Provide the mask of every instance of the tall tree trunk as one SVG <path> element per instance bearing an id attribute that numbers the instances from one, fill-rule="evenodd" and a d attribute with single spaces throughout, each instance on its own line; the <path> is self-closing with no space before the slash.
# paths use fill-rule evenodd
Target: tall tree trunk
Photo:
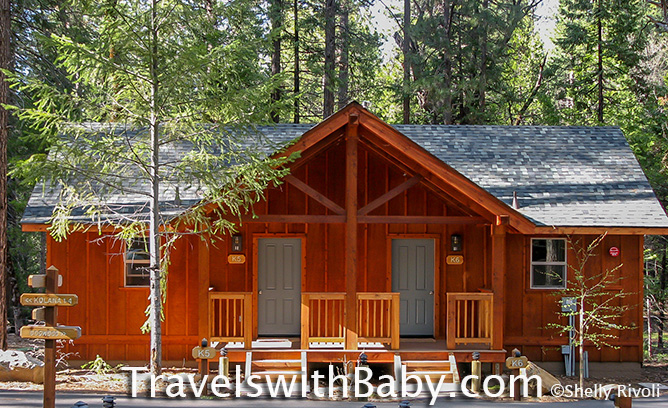
<path id="1" fill-rule="evenodd" d="M 584 330 L 585 306 L 584 297 L 581 297 L 580 302 L 578 306 L 578 337 L 579 365 L 579 385 L 581 389 L 583 389 L 584 383 L 584 343 L 585 339 Z"/>
<path id="2" fill-rule="evenodd" d="M 486 13 L 488 6 L 488 0 L 483 0 L 482 5 L 482 14 L 483 14 L 479 20 L 481 33 L 480 37 L 480 56 L 478 98 L 478 107 L 479 111 L 477 116 L 479 122 L 481 120 L 485 112 L 486 104 L 487 69 L 487 42 L 488 38 L 487 27 L 487 18 Z"/>
<path id="3" fill-rule="evenodd" d="M 603 88 L 604 85 L 603 80 L 603 68 L 602 45 L 603 38 L 602 37 L 602 0 L 598 0 L 597 21 L 598 40 L 597 43 L 598 71 L 597 79 L 598 91 L 598 102 L 597 115 L 598 121 L 601 125 L 604 121 L 604 117 L 603 112 L 604 107 Z"/>
<path id="4" fill-rule="evenodd" d="M 647 327 L 647 333 L 648 345 L 647 347 L 648 357 L 650 361 L 652 358 L 653 353 L 652 344 L 652 332 L 651 325 L 652 327 L 651 314 L 651 305 L 650 298 L 646 297 L 646 305 Z"/>
<path id="5" fill-rule="evenodd" d="M 460 101 L 459 106 L 459 110 L 457 118 L 457 124 L 469 124 L 469 115 L 470 109 L 467 100 L 467 90 L 465 86 L 461 86 L 459 94 Z M 457 30 L 457 49 L 456 54 L 457 70 L 459 74 L 458 80 L 464 80 L 465 74 L 464 75 L 463 52 L 464 48 L 462 38 L 462 34 L 461 30 Z"/>
<path id="6" fill-rule="evenodd" d="M 274 77 L 281 73 L 281 41 L 283 25 L 283 5 L 282 0 L 271 0 L 269 16 L 271 22 L 272 38 L 272 44 L 273 46 L 271 62 L 271 73 Z M 276 106 L 281 99 L 281 90 L 280 86 L 276 86 L 272 92 L 271 96 L 272 102 L 271 118 L 276 124 L 281 120 Z"/>
<path id="7" fill-rule="evenodd" d="M 453 124 L 452 101 L 452 69 L 451 46 L 451 33 L 452 23 L 451 6 L 449 0 L 444 0 L 444 29 L 445 34 L 443 39 L 444 43 L 444 82 L 445 88 L 443 115 L 443 122 L 447 125 Z"/>
<path id="8" fill-rule="evenodd" d="M 7 270 L 8 276 L 10 304 L 12 311 L 12 320 L 14 324 L 15 333 L 19 333 L 20 329 L 23 325 L 23 322 L 21 314 L 20 295 L 20 291 L 18 282 L 18 278 L 16 274 L 16 269 L 11 259 L 8 255 L 7 260 Z"/>
<path id="9" fill-rule="evenodd" d="M 152 0 L 151 29 L 151 59 L 150 76 L 151 80 L 150 101 L 150 107 L 151 111 L 149 128 L 150 132 L 150 146 L 151 151 L 150 172 L 151 191 L 149 225 L 150 279 L 150 313 L 149 317 L 150 329 L 150 372 L 155 375 L 159 375 L 161 371 L 162 354 L 161 333 L 161 280 L 162 274 L 160 258 L 159 211 L 159 122 L 158 111 L 159 107 L 158 100 L 159 87 L 158 66 L 158 34 L 159 29 L 157 15 L 158 0 Z"/>
<path id="10" fill-rule="evenodd" d="M 47 233 L 45 232 L 40 232 L 40 256 L 39 254 L 40 262 L 40 273 L 42 274 L 46 274 L 47 265 L 46 264 L 47 259 L 46 259 L 47 237 Z"/>
<path id="11" fill-rule="evenodd" d="M 8 296 L 7 235 L 7 144 L 9 133 L 9 115 L 6 109 L 0 106 L 0 349 L 7 350 L 7 318 Z M 0 69 L 11 69 L 11 50 L 10 45 L 11 33 L 10 0 L 0 0 Z M 9 88 L 4 74 L 0 72 L 0 104 L 9 104 Z"/>
<path id="12" fill-rule="evenodd" d="M 335 29 L 336 7 L 335 0 L 325 0 L 325 46 L 324 77 L 323 102 L 323 119 L 331 116 L 334 112 L 334 93 L 335 71 Z"/>
<path id="13" fill-rule="evenodd" d="M 342 0 L 341 6 L 340 37 L 340 45 L 338 83 L 338 106 L 340 110 L 347 105 L 349 101 L 349 28 L 349 20 L 350 0 Z"/>
<path id="14" fill-rule="evenodd" d="M 547 60 L 548 54 L 546 53 L 539 67 L 538 77 L 535 84 L 530 93 L 527 97 L 524 103 L 518 112 L 515 120 L 512 122 L 512 113 L 510 116 L 512 125 L 518 126 L 522 124 L 524 117 L 526 112 L 533 102 L 542 84 L 543 80 L 543 73 Z"/>
<path id="15" fill-rule="evenodd" d="M 664 236 L 662 252 L 663 254 L 661 262 L 661 268 L 659 280 L 660 293 L 665 293 L 668 283 L 668 270 L 667 272 L 668 265 L 668 239 Z M 665 348 L 664 339 L 664 328 L 665 314 L 664 310 L 666 306 L 665 302 L 657 301 L 658 311 L 657 334 L 658 338 L 657 347 L 660 350 Z"/>
<path id="16" fill-rule="evenodd" d="M 294 103 L 293 121 L 297 124 L 300 123 L 300 103 L 299 99 L 300 87 L 300 56 L 299 33 L 299 10 L 298 6 L 299 6 L 298 0 L 294 0 L 293 6 L 294 18 L 294 72 L 293 81 Z"/>
<path id="17" fill-rule="evenodd" d="M 411 17 L 411 5 L 410 0 L 404 0 L 404 18 L 403 47 L 402 45 L 404 63 L 403 66 L 403 124 L 410 124 L 411 111 L 410 106 L 410 94 L 409 90 L 410 86 L 411 59 L 410 52 L 410 43 L 411 39 L 410 35 Z"/>

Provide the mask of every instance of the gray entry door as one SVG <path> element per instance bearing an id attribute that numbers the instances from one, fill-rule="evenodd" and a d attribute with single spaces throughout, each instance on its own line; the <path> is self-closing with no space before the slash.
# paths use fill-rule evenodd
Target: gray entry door
<path id="1" fill-rule="evenodd" d="M 301 257 L 301 239 L 285 238 L 264 238 L 258 240 L 258 334 L 264 336 L 300 336 Z"/>
<path id="2" fill-rule="evenodd" d="M 435 263 L 434 248 L 434 240 L 428 239 L 392 239 L 392 292 L 400 292 L 400 336 L 434 336 L 434 267 Z"/>

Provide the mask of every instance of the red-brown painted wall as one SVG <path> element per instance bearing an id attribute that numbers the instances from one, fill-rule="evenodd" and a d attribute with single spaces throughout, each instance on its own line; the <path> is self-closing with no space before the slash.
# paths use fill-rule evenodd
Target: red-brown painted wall
<path id="1" fill-rule="evenodd" d="M 61 309 L 59 321 L 63 324 L 82 326 L 83 337 L 67 348 L 75 360 L 92 360 L 97 354 L 110 361 L 144 361 L 148 359 L 148 335 L 141 334 L 148 294 L 148 288 L 123 288 L 122 244 L 91 232 L 73 234 L 63 243 L 48 239 L 48 263 L 57 266 L 64 276 L 63 293 L 76 293 L 79 297 L 79 306 Z M 390 248 L 389 237 L 429 237 L 437 239 L 436 337 L 444 340 L 446 332 L 446 293 L 491 289 L 489 226 L 416 224 L 406 225 L 363 224 L 358 227 L 358 291 L 391 292 Z M 253 291 L 254 239 L 267 236 L 301 236 L 305 241 L 303 291 L 344 291 L 344 224 L 246 223 L 239 228 L 244 238 L 244 252 L 248 261 L 242 265 L 227 264 L 230 242 L 222 237 L 209 247 L 209 285 L 216 291 Z M 559 361 L 562 357 L 557 346 L 567 342 L 542 327 L 557 319 L 558 299 L 545 290 L 529 289 L 530 237 L 508 234 L 505 316 L 505 348 L 519 347 L 530 359 L 538 361 Z M 202 332 L 198 333 L 200 297 L 208 294 L 199 292 L 199 237 L 184 237 L 176 246 L 171 258 L 164 328 L 164 360 L 176 362 L 191 360 L 190 349 L 198 344 Z M 642 297 L 642 236 L 609 236 L 600 248 L 601 253 L 589 264 L 591 271 L 614 267 L 616 261 L 623 262 L 624 288 L 636 294 L 628 300 L 637 305 Z M 294 170 L 293 174 L 340 205 L 344 206 L 344 146 L 340 143 Z M 446 192 L 435 192 L 418 184 L 373 211 L 369 215 L 464 215 L 461 205 Z M 400 167 L 361 145 L 359 157 L 359 202 L 362 206 L 408 179 Z M 256 205 L 256 214 L 328 214 L 326 208 L 291 185 L 285 184 L 267 191 L 267 201 Z M 639 327 L 620 334 L 620 350 L 590 351 L 590 361 L 641 361 L 641 311 L 636 308 L 623 316 L 621 323 Z M 450 254 L 450 236 L 456 233 L 464 236 L 464 265 L 446 265 L 445 257 Z M 621 248 L 621 256 L 615 259 L 605 254 L 611 245 Z"/>

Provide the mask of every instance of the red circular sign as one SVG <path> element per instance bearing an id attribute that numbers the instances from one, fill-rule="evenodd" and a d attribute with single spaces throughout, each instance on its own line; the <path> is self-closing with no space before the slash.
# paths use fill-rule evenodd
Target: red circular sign
<path id="1" fill-rule="evenodd" d="M 619 256 L 620 252 L 619 248 L 615 247 L 610 247 L 609 252 L 609 254 L 613 257 L 615 257 Z"/>

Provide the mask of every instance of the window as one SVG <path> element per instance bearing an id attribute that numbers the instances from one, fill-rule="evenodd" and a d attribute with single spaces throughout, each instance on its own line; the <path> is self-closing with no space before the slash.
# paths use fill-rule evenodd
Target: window
<path id="1" fill-rule="evenodd" d="M 148 242 L 144 239 L 135 239 L 132 243 L 126 250 L 125 257 L 125 287 L 142 287 L 149 286 L 150 282 L 150 273 L 148 269 L 150 265 L 150 257 L 148 251 Z"/>
<path id="2" fill-rule="evenodd" d="M 566 239 L 531 239 L 531 288 L 547 289 L 554 288 L 564 288 L 566 284 L 567 267 L 566 256 Z"/>

